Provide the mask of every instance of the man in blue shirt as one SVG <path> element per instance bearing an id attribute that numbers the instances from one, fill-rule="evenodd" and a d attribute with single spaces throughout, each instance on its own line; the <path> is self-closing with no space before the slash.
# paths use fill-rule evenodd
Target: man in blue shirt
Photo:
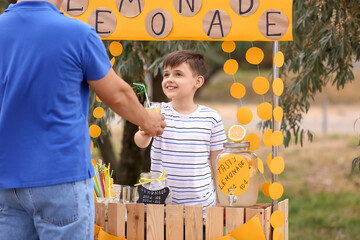
<path id="1" fill-rule="evenodd" d="M 103 102 L 124 118 L 137 125 L 152 136 L 160 135 L 165 127 L 164 116 L 153 111 L 146 111 L 139 102 L 131 87 L 115 74 L 112 68 L 101 40 L 92 27 L 80 21 L 66 17 L 59 10 L 63 0 L 49 0 L 37 1 L 19 0 L 16 4 L 12 4 L 0 17 L 0 240 L 65 239 L 92 239 L 94 219 L 93 188 L 92 178 L 94 174 L 90 154 L 90 138 L 87 122 L 89 95 L 89 84 Z"/>

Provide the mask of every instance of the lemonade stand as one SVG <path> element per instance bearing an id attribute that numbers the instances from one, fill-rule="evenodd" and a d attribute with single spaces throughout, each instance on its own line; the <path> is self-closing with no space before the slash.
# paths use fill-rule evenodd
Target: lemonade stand
<path id="1" fill-rule="evenodd" d="M 110 0 L 106 1 L 96 0 L 68 0 L 63 2 L 62 11 L 67 15 L 92 25 L 103 40 L 115 40 L 110 44 L 111 62 L 115 63 L 115 57 L 122 53 L 122 45 L 117 40 L 162 41 L 177 40 L 222 41 L 222 50 L 230 55 L 236 48 L 234 41 L 273 41 L 273 79 L 269 80 L 262 76 L 255 77 L 252 84 L 255 94 L 262 95 L 270 91 L 274 94 L 271 103 L 263 101 L 257 108 L 257 115 L 264 121 L 271 120 L 272 128 L 265 131 L 261 138 L 254 133 L 246 133 L 244 126 L 253 121 L 253 112 L 246 106 L 241 106 L 234 115 L 240 123 L 229 130 L 228 138 L 233 141 L 225 145 L 225 151 L 218 157 L 217 192 L 222 206 L 206 208 L 206 213 L 203 219 L 202 207 L 154 204 L 147 204 L 146 209 L 142 203 L 125 204 L 121 203 L 96 203 L 96 224 L 95 228 L 98 239 L 132 239 L 136 240 L 151 239 L 203 239 L 203 235 L 208 239 L 288 239 L 288 200 L 277 202 L 285 192 L 277 177 L 284 171 L 284 159 L 280 158 L 278 147 L 283 143 L 283 136 L 279 129 L 284 111 L 277 105 L 284 88 L 283 81 L 279 77 L 279 70 L 284 62 L 284 56 L 278 47 L 278 41 L 292 41 L 292 0 L 276 0 L 272 1 L 260 0 L 239 1 L 233 0 L 222 1 L 212 0 L 175 0 L 171 1 L 155 0 Z M 264 194 L 272 199 L 272 203 L 256 204 L 258 189 L 257 175 L 264 172 L 263 161 L 252 152 L 259 148 L 262 139 L 264 145 L 269 148 L 268 166 L 272 174 L 272 181 L 264 183 L 261 187 Z M 253 47 L 248 49 L 245 57 L 247 62 L 256 66 L 263 60 L 264 52 L 259 48 Z M 236 100 L 245 97 L 246 90 L 242 83 L 235 80 L 230 89 L 231 96 Z M 223 66 L 225 74 L 234 75 L 238 69 L 237 60 L 229 58 Z M 101 129 L 93 124 L 90 128 L 90 133 L 93 138 L 100 136 Z"/>

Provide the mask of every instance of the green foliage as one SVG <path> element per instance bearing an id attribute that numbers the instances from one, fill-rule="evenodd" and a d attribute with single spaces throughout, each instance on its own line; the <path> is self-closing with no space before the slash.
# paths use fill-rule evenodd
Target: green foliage
<path id="1" fill-rule="evenodd" d="M 283 95 L 280 99 L 280 105 L 284 110 L 284 118 L 281 126 L 285 139 L 285 146 L 289 143 L 292 133 L 297 143 L 298 139 L 302 144 L 302 139 L 306 134 L 310 141 L 313 136 L 310 132 L 300 128 L 299 125 L 303 118 L 303 114 L 309 110 L 311 101 L 316 93 L 322 91 L 323 87 L 329 83 L 336 86 L 338 90 L 342 89 L 346 84 L 354 80 L 352 61 L 360 59 L 360 5 L 358 0 L 351 0 L 343 1 L 332 0 L 326 1 L 294 0 L 293 28 L 294 42 L 281 43 L 281 48 L 284 52 L 286 57 L 284 71 L 281 78 L 286 79 L 286 88 Z M 284 73 L 294 73 L 295 77 L 290 79 Z"/>
<path id="2" fill-rule="evenodd" d="M 202 52 L 205 50 L 206 42 L 184 41 L 157 41 L 153 42 L 149 41 L 121 41 L 124 50 L 122 54 L 116 58 L 116 61 L 114 65 L 114 70 L 120 74 L 128 83 L 139 82 L 143 82 L 144 72 L 150 72 L 154 78 L 161 71 L 162 67 L 162 61 L 165 56 L 169 53 L 177 50 L 184 49 L 197 49 Z"/>

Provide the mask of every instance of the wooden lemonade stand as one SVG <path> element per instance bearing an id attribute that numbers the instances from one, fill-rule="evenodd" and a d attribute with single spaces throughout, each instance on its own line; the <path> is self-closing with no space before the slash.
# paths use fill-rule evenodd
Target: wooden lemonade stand
<path id="1" fill-rule="evenodd" d="M 205 217 L 200 206 L 162 205 L 153 205 L 133 204 L 109 203 L 107 207 L 104 203 L 96 203 L 96 224 L 106 229 L 109 234 L 131 240 L 138 240 L 151 239 L 155 240 L 170 239 L 202 240 L 204 235 L 209 240 L 220 238 L 243 225 L 257 215 L 266 239 L 288 239 L 288 199 L 278 202 L 283 192 L 282 186 L 278 181 L 278 176 L 283 170 L 284 161 L 279 155 L 278 147 L 282 144 L 283 137 L 279 129 L 282 118 L 282 110 L 278 105 L 278 100 L 283 90 L 283 83 L 279 76 L 279 69 L 283 64 L 285 58 L 279 50 L 278 41 L 292 41 L 292 0 L 275 0 L 271 1 L 261 0 L 242 1 L 232 0 L 221 1 L 215 0 L 175 0 L 171 1 L 157 0 L 69 0 L 63 2 L 62 11 L 67 15 L 92 25 L 103 40 L 128 40 L 151 41 L 186 40 L 209 41 L 223 41 L 222 49 L 229 54 L 236 49 L 233 41 L 273 41 L 273 71 L 272 88 L 273 98 L 270 105 L 270 118 L 266 113 L 258 116 L 264 120 L 272 120 L 272 128 L 262 135 L 264 144 L 271 149 L 272 159 L 276 159 L 277 165 L 269 166 L 272 173 L 272 182 L 267 183 L 269 195 L 272 199 L 272 203 L 257 204 L 248 208 L 234 207 L 207 207 Z M 261 62 L 264 54 L 261 49 L 252 47 L 246 54 L 246 59 L 250 64 L 257 65 Z M 224 70 L 227 74 L 234 75 L 237 71 L 238 63 L 233 59 L 229 59 L 224 65 Z M 113 41 L 110 45 L 110 53 L 114 56 L 111 60 L 112 64 L 122 50 L 121 43 Z M 253 135 L 250 142 L 250 148 L 256 142 L 260 143 L 259 137 Z M 281 213 L 282 221 L 275 221 L 274 212 Z M 239 108 L 237 120 L 244 125 L 249 124 L 239 117 Z M 263 85 L 261 91 L 254 90 L 257 94 L 262 95 Z M 247 108 L 246 112 L 250 112 L 252 120 L 252 111 Z M 270 139 L 277 139 L 276 144 Z M 270 84 L 265 78 L 265 84 Z M 231 95 L 235 98 L 243 97 Z"/>
<path id="2" fill-rule="evenodd" d="M 95 208 L 95 223 L 105 229 L 106 227 L 109 234 L 120 237 L 124 236 L 129 240 L 142 240 L 146 239 L 151 240 L 202 240 L 204 236 L 206 240 L 216 239 L 224 236 L 242 225 L 253 217 L 258 214 L 266 239 L 268 240 L 272 239 L 272 229 L 270 223 L 270 218 L 272 211 L 272 207 L 271 203 L 259 204 L 246 208 L 232 207 L 211 207 L 207 208 L 204 220 L 202 207 L 198 206 L 166 205 L 148 204 L 145 212 L 144 204 L 136 203 L 125 204 L 119 203 L 109 203 L 107 221 L 105 221 L 105 211 L 106 207 L 105 203 L 96 203 Z M 288 199 L 278 202 L 278 207 L 285 215 L 285 221 L 280 231 L 284 237 L 283 239 L 288 240 Z"/>

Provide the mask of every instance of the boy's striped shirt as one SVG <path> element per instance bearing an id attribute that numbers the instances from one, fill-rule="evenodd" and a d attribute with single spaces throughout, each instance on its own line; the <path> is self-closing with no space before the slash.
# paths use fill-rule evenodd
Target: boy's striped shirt
<path id="1" fill-rule="evenodd" d="M 162 103 L 161 113 L 165 116 L 165 120 L 167 125 L 162 135 L 154 138 L 151 150 L 151 171 L 161 173 L 164 169 L 168 175 L 168 184 L 171 190 L 173 204 L 211 206 L 216 204 L 216 195 L 210 167 L 210 151 L 215 151 L 223 149 L 223 144 L 226 140 L 223 124 L 220 116 L 217 112 L 205 106 L 199 105 L 196 111 L 188 115 L 183 115 L 178 113 L 172 108 L 171 103 Z"/>

